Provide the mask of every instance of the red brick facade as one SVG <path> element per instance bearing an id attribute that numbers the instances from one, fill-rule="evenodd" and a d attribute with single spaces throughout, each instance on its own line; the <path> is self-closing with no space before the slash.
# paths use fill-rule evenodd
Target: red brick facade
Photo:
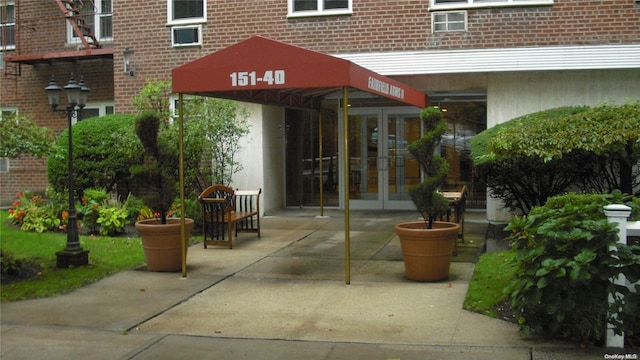
<path id="1" fill-rule="evenodd" d="M 49 111 L 43 89 L 53 73 L 62 87 L 71 72 L 82 74 L 91 90 L 89 102 L 114 101 L 116 112 L 132 112 L 131 98 L 139 92 L 146 79 L 169 79 L 173 68 L 255 35 L 260 35 L 325 53 L 393 52 L 423 50 L 439 50 L 539 46 L 640 43 L 640 10 L 635 0 L 557 0 L 550 6 L 510 7 L 467 9 L 467 32 L 432 33 L 429 0 L 353 0 L 353 15 L 294 18 L 287 18 L 287 0 L 261 0 L 207 1 L 207 23 L 203 25 L 203 47 L 171 47 L 171 29 L 167 24 L 167 4 L 166 0 L 144 1 L 117 1 L 113 0 L 113 42 L 103 44 L 114 49 L 113 59 L 95 59 L 76 63 L 56 62 L 49 64 L 26 65 L 6 64 L 0 79 L 0 107 L 18 107 L 20 113 L 29 115 L 40 124 L 59 131 L 66 127 L 66 121 Z M 65 22 L 55 1 L 16 0 L 17 50 L 5 55 L 54 52 L 75 49 L 66 45 Z M 10 160 L 10 174 L 0 174 L 0 203 L 7 204 L 21 189 L 42 190 L 47 186 L 44 160 L 21 158 Z M 135 50 L 129 62 L 137 74 L 132 77 L 123 72 L 123 51 L 126 47 Z"/>

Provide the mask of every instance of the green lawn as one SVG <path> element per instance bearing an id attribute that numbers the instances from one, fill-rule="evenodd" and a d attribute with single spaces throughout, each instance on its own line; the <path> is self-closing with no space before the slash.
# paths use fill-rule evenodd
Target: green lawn
<path id="1" fill-rule="evenodd" d="M 90 251 L 89 256 L 90 265 L 84 267 L 65 269 L 56 269 L 56 252 L 64 249 L 66 242 L 66 234 L 62 232 L 48 232 L 44 233 L 24 232 L 7 222 L 8 214 L 7 210 L 0 210 L 0 244 L 3 254 L 7 254 L 12 257 L 40 265 L 42 271 L 34 278 L 10 284 L 2 284 L 0 288 L 0 300 L 4 302 L 52 296 L 72 291 L 82 286 L 123 270 L 133 268 L 144 263 L 144 256 L 140 238 L 131 238 L 123 235 L 119 237 L 80 236 L 80 241 L 83 248 Z"/>
<path id="2" fill-rule="evenodd" d="M 506 297 L 504 290 L 514 277 L 515 271 L 513 263 L 514 255 L 514 251 L 503 251 L 501 252 L 489 253 L 482 255 L 476 265 L 473 277 L 469 285 L 468 292 L 463 307 L 468 310 L 494 317 L 498 317 L 501 311 L 500 304 L 505 301 Z"/>

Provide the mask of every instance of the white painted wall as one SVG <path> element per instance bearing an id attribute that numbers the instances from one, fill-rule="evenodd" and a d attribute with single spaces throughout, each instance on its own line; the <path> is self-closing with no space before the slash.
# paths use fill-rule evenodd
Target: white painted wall
<path id="1" fill-rule="evenodd" d="M 237 154 L 235 160 L 243 165 L 243 169 L 235 174 L 230 185 L 233 189 L 250 190 L 262 188 L 264 183 L 263 174 L 263 162 L 254 159 L 261 158 L 262 140 L 262 117 L 261 106 L 257 104 L 243 102 L 239 102 L 240 105 L 245 107 L 249 113 L 248 123 L 250 124 L 250 133 L 245 137 L 240 140 L 241 144 L 241 148 Z"/>
<path id="2" fill-rule="evenodd" d="M 640 99 L 640 69 L 631 69 L 627 70 L 555 71 L 496 73 L 489 74 L 487 90 L 487 128 L 491 127 L 522 115 L 555 107 L 574 105 L 597 105 L 603 102 L 622 104 L 628 99 Z M 488 196 L 487 203 L 487 217 L 490 222 L 503 223 L 508 221 L 512 215 L 505 210 L 501 202 Z"/>
<path id="3" fill-rule="evenodd" d="M 284 108 L 277 106 L 262 106 L 263 127 L 262 128 L 262 156 L 255 156 L 251 161 L 262 161 L 264 165 L 263 168 L 263 177 L 264 181 L 263 186 L 264 212 L 268 214 L 275 210 L 284 208 L 285 204 L 285 168 L 284 155 L 285 151 L 284 136 Z"/>

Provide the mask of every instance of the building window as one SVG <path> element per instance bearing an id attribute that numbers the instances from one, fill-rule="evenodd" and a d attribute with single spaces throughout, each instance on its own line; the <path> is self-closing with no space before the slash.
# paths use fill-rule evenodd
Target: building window
<path id="1" fill-rule="evenodd" d="M 167 0 L 168 16 L 168 24 L 172 25 L 179 24 L 201 23 L 206 22 L 207 15 L 206 14 L 206 0 Z"/>
<path id="2" fill-rule="evenodd" d="M 99 117 L 107 115 L 114 114 L 114 104 L 111 102 L 106 102 L 104 103 L 89 103 L 82 109 L 80 121 L 84 119 L 95 117 Z"/>
<path id="3" fill-rule="evenodd" d="M 187 46 L 202 45 L 202 25 L 191 25 L 189 26 L 176 26 L 172 27 L 172 45 L 175 47 Z"/>
<path id="4" fill-rule="evenodd" d="M 0 109 L 0 121 L 4 118 L 12 115 L 16 115 L 18 112 L 17 108 L 13 107 L 3 107 L 1 108 Z"/>
<path id="5" fill-rule="evenodd" d="M 500 7 L 521 6 L 544 5 L 552 5 L 554 0 L 429 0 L 431 9 L 439 10 L 442 9 L 454 9 L 480 7 Z"/>
<path id="6" fill-rule="evenodd" d="M 112 6 L 112 0 L 93 0 L 93 2 L 75 0 L 76 6 L 79 10 L 83 20 L 91 29 L 95 37 L 100 41 L 111 40 L 113 36 L 112 15 L 113 17 Z M 67 31 L 68 43 L 73 44 L 80 43 L 80 39 L 70 24 L 67 24 Z M 91 39 L 86 40 L 91 41 Z"/>
<path id="7" fill-rule="evenodd" d="M 15 6 L 13 2 L 7 2 L 0 5 L 0 45 L 2 50 L 13 49 L 15 48 Z"/>
<path id="8" fill-rule="evenodd" d="M 0 174 L 4 174 L 9 173 L 9 159 L 5 157 L 0 157 Z"/>
<path id="9" fill-rule="evenodd" d="M 352 14 L 352 0 L 288 0 L 288 16 L 290 17 L 339 15 Z"/>
<path id="10" fill-rule="evenodd" d="M 202 45 L 202 23 L 205 23 L 207 19 L 206 6 L 206 0 L 167 0 L 167 19 L 168 25 L 173 27 L 171 30 L 172 44 L 175 47 Z"/>
<path id="11" fill-rule="evenodd" d="M 432 14 L 432 32 L 464 31 L 466 31 L 467 17 L 467 13 L 463 11 L 461 12 L 437 12 Z"/>

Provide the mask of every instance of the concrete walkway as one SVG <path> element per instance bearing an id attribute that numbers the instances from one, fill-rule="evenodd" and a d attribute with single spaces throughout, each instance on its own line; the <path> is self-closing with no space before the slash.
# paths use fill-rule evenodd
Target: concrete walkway
<path id="1" fill-rule="evenodd" d="M 393 232 L 394 223 L 418 218 L 414 212 L 351 212 L 351 285 L 345 285 L 343 212 L 330 211 L 318 219 L 318 210 L 290 210 L 262 218 L 262 236 L 259 240 L 254 234 L 240 234 L 233 248 L 192 246 L 188 254 L 188 275 L 185 279 L 178 273 L 152 273 L 140 270 L 125 271 L 63 296 L 1 304 L 1 359 L 477 359 L 603 359 L 605 354 L 622 354 L 626 352 L 601 349 L 581 349 L 575 344 L 521 339 L 515 324 L 465 311 L 462 306 L 477 258 L 483 250 L 485 225 L 483 213 L 467 215 L 466 238 L 452 264 L 450 279 L 435 283 L 420 283 L 406 280 L 398 241 Z"/>

